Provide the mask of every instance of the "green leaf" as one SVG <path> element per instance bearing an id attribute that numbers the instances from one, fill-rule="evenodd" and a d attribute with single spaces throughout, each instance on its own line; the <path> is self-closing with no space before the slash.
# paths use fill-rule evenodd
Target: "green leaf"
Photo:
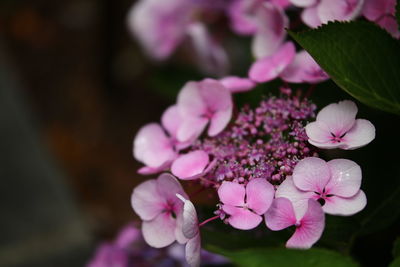
<path id="1" fill-rule="evenodd" d="M 394 258 L 399 258 L 400 256 L 400 237 L 397 237 L 397 238 L 394 243 L 392 253 Z"/>
<path id="2" fill-rule="evenodd" d="M 398 258 L 397 258 L 388 266 L 391 267 L 400 267 L 400 257 Z"/>
<path id="3" fill-rule="evenodd" d="M 316 29 L 298 33 L 289 31 L 289 33 L 318 63 L 330 76 L 335 83 L 348 93 L 360 101 L 369 106 L 400 115 L 400 42 L 392 37 L 384 30 L 372 23 L 363 21 L 354 21 L 352 22 L 338 22 L 330 23 Z"/>
<path id="4" fill-rule="evenodd" d="M 351 258 L 333 251 L 319 248 L 314 248 L 307 250 L 297 250 L 281 248 L 256 248 L 237 251 L 223 250 L 210 246 L 205 248 L 207 249 L 224 256 L 230 259 L 231 261 L 239 266 L 248 267 L 311 267 L 315 266 L 334 267 L 339 266 L 343 267 L 358 266 Z"/>

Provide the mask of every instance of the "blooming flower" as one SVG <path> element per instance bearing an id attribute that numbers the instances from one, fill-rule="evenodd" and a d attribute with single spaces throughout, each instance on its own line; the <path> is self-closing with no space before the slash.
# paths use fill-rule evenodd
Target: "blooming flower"
<path id="1" fill-rule="evenodd" d="M 360 188 L 362 178 L 361 169 L 355 162 L 345 159 L 335 159 L 328 162 L 316 157 L 310 157 L 302 160 L 297 164 L 293 171 L 293 176 L 287 178 L 278 188 L 276 192 L 276 197 L 282 197 L 290 199 L 296 209 L 301 210 L 306 209 L 308 199 L 313 199 L 318 201 L 322 205 L 322 209 L 328 214 L 345 216 L 352 215 L 362 210 L 365 206 L 367 201 L 364 193 Z"/>
<path id="2" fill-rule="evenodd" d="M 205 79 L 199 82 L 187 82 L 178 95 L 177 105 L 183 121 L 177 133 L 177 139 L 182 142 L 187 141 L 194 137 L 198 137 L 209 122 L 208 135 L 211 136 L 215 136 L 223 130 L 229 122 L 231 118 L 233 106 L 231 92 L 215 79 Z"/>
<path id="3" fill-rule="evenodd" d="M 306 249 L 311 247 L 314 243 L 318 241 L 322 234 L 325 224 L 325 217 L 320 205 L 315 200 L 309 199 L 307 205 L 305 212 L 300 212 L 294 209 L 292 204 L 288 198 L 276 198 L 273 202 L 271 207 L 265 214 L 265 221 L 268 228 L 274 231 L 278 231 L 294 225 L 296 229 L 293 235 L 286 243 L 286 247 L 291 248 L 295 248 Z"/>
<path id="4" fill-rule="evenodd" d="M 230 225 L 238 229 L 247 230 L 252 229 L 258 226 L 262 220 L 262 215 L 267 211 L 271 204 L 274 196 L 274 189 L 272 185 L 263 178 L 257 178 L 249 181 L 246 186 L 233 182 L 224 181 L 218 190 L 218 196 L 223 204 L 222 207 L 223 211 L 230 215 L 228 221 Z"/>
<path id="5" fill-rule="evenodd" d="M 172 175 L 164 173 L 159 176 L 158 179 L 154 179 L 146 181 L 137 186 L 132 193 L 131 202 L 133 209 L 139 216 L 143 220 L 142 225 L 142 233 L 145 240 L 150 246 L 158 248 L 168 246 L 176 240 L 181 243 L 185 243 L 187 240 L 183 237 L 182 232 L 179 226 L 182 215 L 183 203 L 175 197 L 177 193 L 187 198 L 186 194 L 177 180 Z"/>
<path id="6" fill-rule="evenodd" d="M 309 123 L 306 127 L 306 132 L 309 138 L 309 142 L 314 145 L 321 148 L 340 148 L 348 150 L 351 149 L 355 149 L 366 145 L 372 141 L 375 137 L 375 128 L 369 120 L 361 119 L 355 119 L 357 112 L 357 107 L 352 101 L 347 100 L 331 104 L 323 108 L 318 114 L 315 122 Z"/>

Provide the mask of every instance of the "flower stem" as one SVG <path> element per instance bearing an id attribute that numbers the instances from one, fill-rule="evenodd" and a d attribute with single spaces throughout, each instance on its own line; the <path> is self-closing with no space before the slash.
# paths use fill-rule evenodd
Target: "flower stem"
<path id="1" fill-rule="evenodd" d="M 208 223 L 209 222 L 219 218 L 221 216 L 218 215 L 213 217 L 212 217 L 206 220 L 199 224 L 199 228 L 200 227 Z"/>

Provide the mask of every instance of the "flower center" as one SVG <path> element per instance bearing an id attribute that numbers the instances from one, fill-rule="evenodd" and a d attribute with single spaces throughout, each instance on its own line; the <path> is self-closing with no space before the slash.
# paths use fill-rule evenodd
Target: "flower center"
<path id="1" fill-rule="evenodd" d="M 323 206 L 324 206 L 326 202 L 326 200 L 335 195 L 331 194 L 329 194 L 325 191 L 325 187 L 322 192 L 316 192 L 318 191 L 313 192 L 316 194 L 316 199 L 322 207 Z"/>
<path id="2" fill-rule="evenodd" d="M 342 134 L 335 134 L 331 132 L 331 142 L 334 143 L 339 143 L 343 141 L 343 139 L 347 133 L 348 132 L 346 132 Z"/>

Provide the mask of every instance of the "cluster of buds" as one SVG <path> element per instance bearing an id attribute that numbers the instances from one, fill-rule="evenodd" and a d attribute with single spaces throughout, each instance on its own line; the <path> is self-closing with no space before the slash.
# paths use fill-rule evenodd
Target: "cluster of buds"
<path id="1" fill-rule="evenodd" d="M 152 174 L 163 172 L 158 178 L 145 181 L 134 189 L 132 196 L 132 207 L 142 220 L 142 232 L 145 240 L 150 246 L 161 248 L 176 242 L 186 245 L 186 259 L 191 266 L 198 266 L 200 261 L 200 226 L 214 220 L 221 220 L 236 229 L 243 230 L 255 229 L 264 219 L 267 228 L 275 232 L 294 225 L 296 230 L 285 246 L 292 248 L 309 248 L 321 238 L 325 223 L 325 214 L 348 216 L 361 211 L 367 202 L 364 192 L 360 189 L 362 178 L 361 167 L 354 162 L 346 159 L 336 159 L 326 162 L 318 156 L 318 150 L 336 148 L 348 150 L 363 147 L 375 138 L 375 128 L 368 120 L 356 119 L 357 107 L 352 101 L 347 100 L 325 106 L 315 117 L 316 106 L 306 98 L 292 94 L 290 89 L 282 88 L 280 97 L 271 96 L 262 100 L 257 107 L 244 106 L 236 112 L 230 91 L 218 80 L 206 79 L 199 82 L 188 82 L 178 95 L 177 103 L 166 110 L 162 117 L 162 124 L 152 123 L 144 126 L 134 138 L 134 157 L 146 165 L 138 171 L 143 174 Z M 216 200 L 214 214 L 203 222 L 198 223 L 196 209 L 178 180 L 198 184 L 215 192 Z"/>

